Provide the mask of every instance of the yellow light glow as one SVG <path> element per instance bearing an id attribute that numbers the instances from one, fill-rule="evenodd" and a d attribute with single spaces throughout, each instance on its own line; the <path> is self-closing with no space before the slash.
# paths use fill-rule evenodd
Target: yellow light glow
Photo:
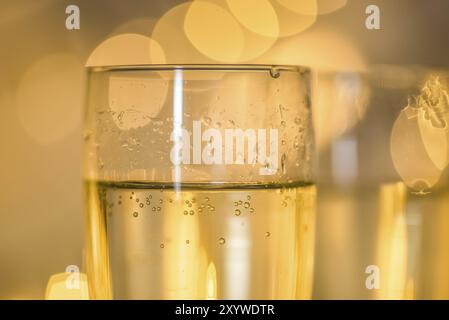
<path id="1" fill-rule="evenodd" d="M 316 0 L 288 1 L 283 1 L 283 2 L 296 10 L 294 11 L 281 4 L 281 0 L 277 0 L 271 2 L 274 9 L 277 14 L 279 25 L 279 36 L 282 37 L 292 36 L 293 35 L 301 32 L 313 25 L 316 20 L 317 14 L 317 4 Z M 303 12 L 307 12 L 307 14 L 301 13 Z"/>
<path id="2" fill-rule="evenodd" d="M 367 70 L 365 60 L 360 51 L 353 42 L 344 35 L 327 29 L 314 30 L 291 37 L 287 39 L 282 39 L 270 50 L 258 58 L 254 60 L 254 63 L 269 64 L 283 64 L 304 65 L 312 67 L 318 70 L 332 70 L 336 71 L 340 70 L 363 71 Z"/>
<path id="3" fill-rule="evenodd" d="M 244 46 L 244 35 L 239 24 L 231 14 L 219 6 L 206 1 L 196 0 L 190 6 L 185 17 L 184 26 L 185 33 L 195 48 L 205 55 L 217 61 L 232 63 L 238 62 L 242 53 Z"/>
<path id="4" fill-rule="evenodd" d="M 240 18 L 236 17 L 241 22 L 241 30 L 244 36 L 244 47 L 238 61 L 240 63 L 249 61 L 258 57 L 264 53 L 272 47 L 278 38 L 278 24 L 277 17 L 274 25 L 273 18 L 267 18 L 264 20 L 271 20 L 271 23 L 262 22 L 263 28 L 267 28 L 265 32 L 255 30 L 256 26 L 256 22 L 252 23 L 255 25 L 251 29 L 243 24 L 243 19 L 250 20 L 261 19 L 263 20 L 264 13 L 251 14 L 248 11 L 256 12 L 260 10 L 250 10 L 244 11 L 242 7 L 246 7 L 248 3 L 250 4 L 253 2 L 239 1 L 232 1 L 237 3 L 235 10 L 239 10 Z M 208 2 L 219 6 L 224 10 L 230 10 L 230 7 L 227 2 L 220 0 L 207 0 Z M 273 34 L 273 36 L 263 35 L 266 34 Z"/>
<path id="5" fill-rule="evenodd" d="M 89 298 L 88 292 L 87 279 L 86 275 L 81 273 L 76 275 L 78 283 L 75 287 L 67 286 L 68 282 L 74 281 L 69 278 L 75 275 L 68 273 L 60 273 L 51 276 L 48 282 L 45 295 L 45 300 L 88 300 Z"/>
<path id="6" fill-rule="evenodd" d="M 406 195 L 406 188 L 403 183 L 381 184 L 379 204 L 380 208 L 379 217 L 379 227 L 377 245 L 377 265 L 381 271 L 380 278 L 380 287 L 377 293 L 378 299 L 404 299 L 406 294 L 410 297 L 410 290 L 406 291 L 407 277 L 407 231 L 405 205 Z"/>
<path id="7" fill-rule="evenodd" d="M 151 64 L 165 64 L 165 54 L 158 42 L 148 37 L 138 34 L 122 34 L 109 38 L 96 47 L 89 57 L 86 63 L 86 66 L 107 66 L 128 65 Z"/>
<path id="8" fill-rule="evenodd" d="M 147 36 L 150 35 L 158 20 L 154 18 L 136 18 L 134 19 L 128 20 L 114 28 L 110 35 L 111 36 L 123 34 L 139 34 Z"/>
<path id="9" fill-rule="evenodd" d="M 207 270 L 206 280 L 207 286 L 207 300 L 213 300 L 217 299 L 217 277 L 215 265 L 213 262 L 210 262 L 208 267 Z"/>
<path id="10" fill-rule="evenodd" d="M 42 58 L 31 65 L 22 77 L 16 94 L 17 110 L 20 121 L 23 127 L 30 137 L 40 143 L 46 145 L 60 141 L 74 130 L 80 125 L 83 100 L 83 91 L 84 69 L 80 61 L 72 55 L 64 53 L 58 53 Z"/>
<path id="11" fill-rule="evenodd" d="M 276 13 L 268 0 L 247 0 L 243 1 L 239 0 L 226 0 L 227 3 L 231 12 L 242 25 L 253 32 L 264 36 L 273 37 L 277 37 L 279 33 L 278 21 Z"/>
<path id="12" fill-rule="evenodd" d="M 331 13 L 340 9 L 346 5 L 347 4 L 347 0 L 318 0 L 318 14 L 326 14 Z"/>
<path id="13" fill-rule="evenodd" d="M 206 294 L 206 289 L 204 280 L 206 275 L 206 267 L 200 244 L 199 227 L 199 218 L 198 213 L 192 216 L 188 215 L 183 215 L 183 207 L 186 200 L 191 199 L 195 195 L 187 193 L 183 193 L 177 200 L 173 202 L 173 207 L 167 213 L 164 223 L 163 229 L 164 239 L 169 239 L 169 243 L 164 247 L 163 261 L 164 275 L 163 282 L 165 295 L 164 299 L 202 299 Z M 186 240 L 190 241 L 186 245 Z"/>
<path id="14" fill-rule="evenodd" d="M 157 22 L 152 32 L 151 37 L 161 45 L 166 54 L 166 63 L 171 64 L 191 64 L 214 63 L 214 60 L 204 55 L 192 46 L 184 31 L 184 22 L 186 14 L 190 7 L 191 2 L 187 2 L 174 7 L 165 13 Z M 205 24 L 202 17 L 197 23 Z"/>
<path id="15" fill-rule="evenodd" d="M 303 1 L 305 0 L 300 1 L 294 0 L 275 0 L 288 9 L 297 13 L 309 15 L 322 14 L 327 14 L 338 10 L 343 7 L 347 4 L 347 0 L 309 0 Z"/>
<path id="16" fill-rule="evenodd" d="M 294 0 L 275 0 L 279 3 L 286 8 L 296 13 L 309 15 L 313 15 L 317 13 L 318 7 L 318 5 L 317 0 L 304 0 L 300 1 Z"/>

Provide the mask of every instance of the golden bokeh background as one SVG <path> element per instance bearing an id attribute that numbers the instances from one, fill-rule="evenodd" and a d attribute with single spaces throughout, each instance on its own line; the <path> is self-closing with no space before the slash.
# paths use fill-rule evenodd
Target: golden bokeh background
<path id="1" fill-rule="evenodd" d="M 447 36 L 449 3 L 445 0 L 420 1 L 358 0 L 194 0 L 133 1 L 103 0 L 91 1 L 19 0 L 1 2 L 0 39 L 1 43 L 0 102 L 1 111 L 0 126 L 0 299 L 41 299 L 56 294 L 46 286 L 51 276 L 56 288 L 64 280 L 62 274 L 68 265 L 76 265 L 85 270 L 83 251 L 85 247 L 82 199 L 81 166 L 82 116 L 86 84 L 85 66 L 136 64 L 238 63 L 310 65 L 314 71 L 312 100 L 320 170 L 317 252 L 314 285 L 314 298 L 414 298 L 415 279 L 405 255 L 418 249 L 416 256 L 431 262 L 420 264 L 420 270 L 432 271 L 433 263 L 449 267 L 449 257 L 444 253 L 449 243 L 444 226 L 449 226 L 444 210 L 449 200 L 439 192 L 431 202 L 418 197 L 407 198 L 405 188 L 412 187 L 423 193 L 447 180 L 447 137 L 423 120 L 408 121 L 407 98 L 420 92 L 432 75 L 440 75 L 442 85 L 448 85 L 445 71 L 449 68 Z M 383 292 L 371 293 L 364 287 L 365 267 L 376 262 L 387 269 L 392 280 Z M 419 245 L 405 241 L 411 224 L 405 220 L 406 203 L 417 212 L 423 207 L 432 212 L 431 217 L 420 217 L 420 234 L 432 234 Z M 449 297 L 449 281 L 442 268 L 436 271 L 445 286 L 433 278 L 423 284 L 420 297 Z M 381 30 L 368 30 L 365 26 L 365 7 L 375 3 L 381 8 Z M 67 30 L 65 8 L 72 4 L 79 5 L 81 18 L 80 30 Z M 405 161 L 403 155 L 408 152 L 421 155 L 416 162 Z M 428 185 L 423 189 L 419 183 L 425 180 Z M 404 144 L 414 134 L 411 144 Z M 216 272 L 212 264 L 208 272 Z"/>

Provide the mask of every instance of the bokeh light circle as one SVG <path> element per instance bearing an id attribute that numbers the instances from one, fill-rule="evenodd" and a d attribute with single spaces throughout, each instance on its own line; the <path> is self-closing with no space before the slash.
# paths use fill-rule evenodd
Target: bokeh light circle
<path id="1" fill-rule="evenodd" d="M 187 37 L 196 49 L 205 55 L 217 61 L 229 63 L 234 63 L 239 61 L 244 47 L 245 40 L 244 35 L 238 22 L 230 13 L 221 7 L 213 3 L 199 0 L 192 2 L 186 14 L 184 22 L 184 29 Z"/>
<path id="2" fill-rule="evenodd" d="M 44 145 L 52 144 L 61 140 L 80 125 L 84 94 L 83 90 L 84 80 L 84 68 L 81 62 L 73 55 L 66 53 L 56 53 L 42 58 L 31 65 L 21 78 L 16 94 L 18 116 L 23 127 L 30 137 Z"/>

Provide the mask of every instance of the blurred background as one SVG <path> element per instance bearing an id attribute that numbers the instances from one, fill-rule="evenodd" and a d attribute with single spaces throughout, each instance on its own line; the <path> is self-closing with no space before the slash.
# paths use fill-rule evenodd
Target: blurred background
<path id="1" fill-rule="evenodd" d="M 1 16 L 0 129 L 0 299 L 43 299 L 49 276 L 64 271 L 69 264 L 83 267 L 84 233 L 82 190 L 82 118 L 86 79 L 85 65 L 140 63 L 233 63 L 298 64 L 312 67 L 314 72 L 313 105 L 319 165 L 318 225 L 314 287 L 314 299 L 379 298 L 449 298 L 449 234 L 447 174 L 448 140 L 446 131 L 448 70 L 449 1 L 443 0 L 306 0 L 302 1 L 272 0 L 233 1 L 219 0 L 178 1 L 58 0 L 0 0 Z M 381 290 L 368 290 L 365 285 L 366 267 L 375 264 L 385 270 Z M 370 30 L 365 26 L 369 4 L 380 8 L 380 30 Z M 80 11 L 80 28 L 71 30 L 66 27 L 68 5 L 76 5 Z"/>

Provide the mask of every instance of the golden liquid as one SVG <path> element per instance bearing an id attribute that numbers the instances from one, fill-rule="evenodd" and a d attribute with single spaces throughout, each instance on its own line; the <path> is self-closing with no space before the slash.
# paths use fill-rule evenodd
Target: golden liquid
<path id="1" fill-rule="evenodd" d="M 316 190 L 313 184 L 277 185 L 186 185 L 174 186 L 133 183 L 87 182 L 87 208 L 88 248 L 87 270 L 91 297 L 105 299 L 110 298 L 125 299 L 311 299 L 313 272 L 315 225 L 315 204 Z"/>

